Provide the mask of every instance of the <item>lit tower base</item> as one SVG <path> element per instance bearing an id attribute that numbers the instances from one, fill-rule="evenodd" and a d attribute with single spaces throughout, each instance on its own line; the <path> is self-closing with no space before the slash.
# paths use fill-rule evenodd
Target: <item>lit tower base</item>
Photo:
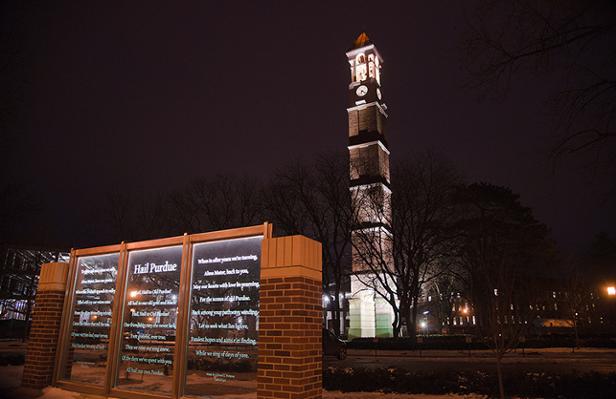
<path id="1" fill-rule="evenodd" d="M 349 308 L 350 324 L 348 334 L 348 339 L 359 338 L 388 337 L 393 336 L 393 329 L 392 325 L 394 318 L 394 313 L 391 305 L 372 289 L 366 285 L 354 274 L 351 278 L 351 292 L 352 296 L 349 300 Z M 366 273 L 367 278 L 373 277 Z"/>
<path id="2" fill-rule="evenodd" d="M 349 87 L 349 103 L 347 107 L 349 122 L 350 188 L 353 199 L 370 197 L 371 201 L 370 205 L 359 205 L 356 211 L 358 218 L 356 226 L 351 232 L 353 241 L 357 243 L 359 239 L 374 235 L 375 240 L 382 239 L 382 234 L 389 234 L 386 222 L 390 209 L 391 196 L 389 166 L 389 150 L 384 135 L 387 108 L 382 98 L 381 75 L 382 58 L 366 34 L 362 33 L 355 41 L 353 48 L 346 53 L 350 68 L 351 80 Z M 390 304 L 377 293 L 372 282 L 376 278 L 358 255 L 354 244 L 353 255 L 353 274 L 351 278 L 351 297 L 349 301 L 350 328 L 347 334 L 349 338 L 364 337 L 386 337 L 394 335 L 392 325 L 394 314 Z M 373 210 L 380 209 L 380 213 Z"/>

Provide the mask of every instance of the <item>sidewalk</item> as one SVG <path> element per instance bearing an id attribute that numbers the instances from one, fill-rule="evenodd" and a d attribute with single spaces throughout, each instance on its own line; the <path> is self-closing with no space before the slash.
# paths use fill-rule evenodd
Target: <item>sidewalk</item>
<path id="1" fill-rule="evenodd" d="M 347 349 L 347 356 L 370 357 L 368 356 L 387 357 L 416 357 L 439 358 L 459 358 L 464 357 L 493 358 L 495 353 L 490 349 L 472 350 L 406 350 L 364 349 Z M 517 349 L 506 354 L 506 357 L 538 356 L 553 357 L 558 357 L 565 356 L 569 357 L 582 356 L 582 357 L 594 354 L 599 354 L 607 356 L 616 356 L 616 349 L 608 348 L 576 348 L 573 353 L 571 347 L 561 347 L 559 348 L 533 348 Z"/>

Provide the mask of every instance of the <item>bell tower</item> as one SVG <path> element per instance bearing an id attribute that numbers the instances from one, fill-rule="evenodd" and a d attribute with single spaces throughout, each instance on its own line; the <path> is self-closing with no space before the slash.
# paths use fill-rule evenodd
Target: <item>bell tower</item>
<path id="1" fill-rule="evenodd" d="M 390 152 L 385 137 L 385 128 L 387 117 L 387 107 L 383 100 L 381 81 L 381 72 L 383 61 L 379 53 L 366 34 L 362 32 L 354 43 L 354 47 L 346 53 L 350 68 L 351 76 L 348 91 L 348 108 L 350 171 L 350 184 L 351 190 L 363 190 L 367 188 L 378 189 L 384 193 L 390 194 L 389 156 Z M 384 223 L 383 221 L 367 219 L 359 221 L 362 224 Z M 389 199 L 383 196 L 383 205 L 389 205 Z"/>
<path id="2" fill-rule="evenodd" d="M 384 102 L 381 77 L 383 60 L 377 49 L 365 33 L 361 33 L 354 42 L 352 48 L 346 53 L 350 71 L 350 82 L 348 88 L 349 155 L 350 165 L 350 190 L 354 206 L 355 224 L 350 236 L 354 242 L 351 284 L 351 297 L 349 303 L 350 326 L 348 334 L 349 338 L 360 337 L 392 336 L 393 311 L 388 303 L 375 292 L 374 283 L 387 276 L 378 276 L 373 273 L 374 268 L 366 267 L 365 254 L 360 255 L 356 248 L 368 246 L 382 250 L 380 260 L 387 258 L 392 239 L 388 226 L 391 219 L 391 196 L 389 158 L 390 152 L 385 136 L 385 128 L 387 117 L 387 107 Z M 366 240 L 375 241 L 374 245 L 366 244 Z"/>

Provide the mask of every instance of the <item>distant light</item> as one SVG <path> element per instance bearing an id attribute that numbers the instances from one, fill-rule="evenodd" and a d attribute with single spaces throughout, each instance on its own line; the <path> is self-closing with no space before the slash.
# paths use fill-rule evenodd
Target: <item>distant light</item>
<path id="1" fill-rule="evenodd" d="M 138 294 L 139 293 L 135 290 L 134 290 L 130 292 L 130 296 L 131 298 L 135 298 Z"/>
<path id="2" fill-rule="evenodd" d="M 323 304 L 327 305 L 330 301 L 330 300 L 329 296 L 324 294 L 322 297 Z"/>
<path id="3" fill-rule="evenodd" d="M 614 286 L 610 286 L 608 287 L 607 288 L 607 292 L 609 296 L 616 296 L 616 287 Z"/>
<path id="4" fill-rule="evenodd" d="M 420 323 L 420 327 L 425 329 L 427 326 L 427 322 L 425 321 L 421 321 Z"/>
<path id="5" fill-rule="evenodd" d="M 430 313 L 427 309 L 426 311 L 423 312 L 424 315 L 426 315 Z"/>
<path id="6" fill-rule="evenodd" d="M 466 315 L 467 314 L 469 313 L 469 309 L 466 307 L 462 309 L 462 313 Z"/>

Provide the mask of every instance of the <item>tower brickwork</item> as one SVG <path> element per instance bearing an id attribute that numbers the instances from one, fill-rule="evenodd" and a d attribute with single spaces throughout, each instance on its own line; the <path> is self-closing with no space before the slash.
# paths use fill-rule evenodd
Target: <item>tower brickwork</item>
<path id="1" fill-rule="evenodd" d="M 383 248 L 391 243 L 391 239 L 383 240 L 384 235 L 389 234 L 388 226 L 391 201 L 389 149 L 385 136 L 385 130 L 387 118 L 387 107 L 384 102 L 381 77 L 383 60 L 377 49 L 364 32 L 355 41 L 352 48 L 346 53 L 351 75 L 348 90 L 348 108 L 350 180 L 350 188 L 355 210 L 356 219 L 351 235 L 354 242 L 350 307 L 349 311 L 350 321 L 349 338 L 360 337 L 390 336 L 393 313 L 388 303 L 376 294 L 372 282 L 378 280 L 370 267 L 366 266 L 366 251 L 360 254 L 358 248 L 366 244 L 366 236 L 375 241 L 382 240 L 373 247 Z"/>

